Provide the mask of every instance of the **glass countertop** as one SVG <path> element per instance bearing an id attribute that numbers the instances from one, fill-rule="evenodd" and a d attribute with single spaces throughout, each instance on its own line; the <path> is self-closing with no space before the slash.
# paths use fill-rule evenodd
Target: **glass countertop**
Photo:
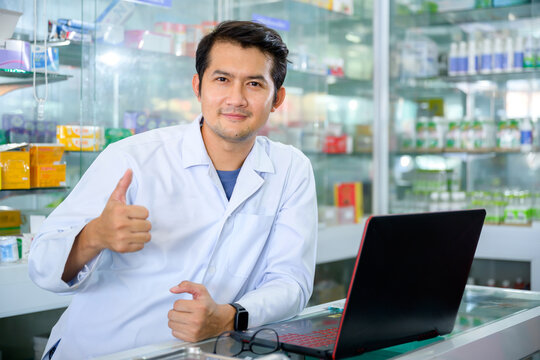
<path id="1" fill-rule="evenodd" d="M 449 334 L 422 341 L 415 341 L 366 353 L 350 359 L 373 360 L 380 360 L 400 357 L 417 354 L 417 351 L 428 348 L 428 345 L 445 344 L 447 349 L 467 343 L 464 341 L 454 341 L 468 336 L 472 339 L 478 339 L 488 335 L 490 327 L 497 327 L 493 332 L 502 331 L 511 325 L 501 326 L 505 319 L 516 319 L 520 314 L 524 317 L 514 321 L 515 325 L 533 318 L 540 318 L 540 292 L 535 292 L 468 285 L 463 296 L 453 331 Z M 172 353 L 186 346 L 195 346 L 206 352 L 211 353 L 213 349 L 214 338 L 197 343 L 183 343 L 179 341 L 175 341 L 147 346 L 99 358 L 105 360 L 136 359 L 148 359 L 156 358 L 176 359 Z M 343 307 L 345 300 L 344 299 L 319 305 L 305 309 L 299 316 L 305 318 L 323 312 L 327 312 L 329 307 Z M 242 356 L 254 356 L 249 353 L 243 353 Z M 172 355 L 163 357 L 166 353 Z M 482 329 L 486 330 L 479 335 Z"/>

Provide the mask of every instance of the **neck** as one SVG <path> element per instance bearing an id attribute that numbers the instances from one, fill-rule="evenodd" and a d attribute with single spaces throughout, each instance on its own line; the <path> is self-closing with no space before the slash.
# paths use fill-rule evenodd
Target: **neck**
<path id="1" fill-rule="evenodd" d="M 212 133 L 203 124 L 201 131 L 206 150 L 216 170 L 225 171 L 230 171 L 239 169 L 247 157 L 253 146 L 255 141 L 255 136 L 246 141 L 236 142 L 231 142 L 221 138 Z"/>

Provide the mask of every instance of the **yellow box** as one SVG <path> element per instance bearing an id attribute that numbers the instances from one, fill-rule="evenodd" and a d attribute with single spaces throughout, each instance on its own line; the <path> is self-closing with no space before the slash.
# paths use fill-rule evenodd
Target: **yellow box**
<path id="1" fill-rule="evenodd" d="M 45 165 L 31 165 L 31 188 L 46 187 L 58 187 L 65 186 L 66 182 L 66 164 L 49 164 Z"/>
<path id="2" fill-rule="evenodd" d="M 59 143 L 64 145 L 66 151 L 99 151 L 101 148 L 101 143 L 98 139 L 76 138 L 70 137 L 68 138 L 58 139 Z"/>
<path id="3" fill-rule="evenodd" d="M 57 163 L 61 161 L 64 151 L 64 144 L 30 144 L 30 165 L 43 165 Z"/>
<path id="4" fill-rule="evenodd" d="M 1 179 L 2 189 L 26 189 L 30 188 L 30 153 L 27 151 L 4 151 L 0 153 Z"/>
<path id="5" fill-rule="evenodd" d="M 21 214 L 20 210 L 12 209 L 7 210 L 1 209 L 0 212 L 0 228 L 11 228 L 20 227 L 21 223 Z"/>
<path id="6" fill-rule="evenodd" d="M 91 126 L 69 125 L 57 125 L 57 138 L 85 138 L 89 139 L 98 138 L 98 139 L 102 137 L 102 131 L 101 127 L 97 126 Z"/>

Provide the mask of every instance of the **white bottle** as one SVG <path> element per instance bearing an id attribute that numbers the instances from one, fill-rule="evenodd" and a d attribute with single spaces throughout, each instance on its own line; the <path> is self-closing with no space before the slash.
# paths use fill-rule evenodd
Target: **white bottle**
<path id="1" fill-rule="evenodd" d="M 514 71 L 518 71 L 519 72 L 523 71 L 524 56 L 523 43 L 523 39 L 519 36 L 517 36 L 515 40 L 514 46 L 514 50 L 513 65 Z"/>
<path id="2" fill-rule="evenodd" d="M 532 151 L 533 146 L 533 127 L 531 122 L 529 118 L 523 118 L 520 124 L 520 148 L 522 152 L 528 152 Z"/>
<path id="3" fill-rule="evenodd" d="M 476 73 L 480 73 L 481 69 L 482 51 L 483 47 L 483 43 L 482 38 L 480 33 L 476 33 L 475 42 L 476 40 L 476 52 L 475 67 Z"/>
<path id="4" fill-rule="evenodd" d="M 503 71 L 508 72 L 512 72 L 514 69 L 514 50 L 513 39 L 510 35 L 506 37 L 505 45 L 505 49 L 504 62 Z"/>
<path id="5" fill-rule="evenodd" d="M 491 40 L 488 36 L 483 39 L 482 54 L 481 66 L 481 70 L 480 72 L 484 74 L 489 74 L 492 72 L 493 64 L 493 58 L 492 51 Z"/>
<path id="6" fill-rule="evenodd" d="M 470 75 L 472 75 L 476 74 L 477 70 L 477 60 L 476 43 L 474 39 L 470 39 L 468 43 L 467 61 L 467 65 L 468 71 L 466 72 Z"/>
<path id="7" fill-rule="evenodd" d="M 498 35 L 496 35 L 494 40 L 493 49 L 493 72 L 496 73 L 500 73 L 503 71 L 504 65 L 504 58 L 505 52 L 503 51 L 503 47 L 502 38 Z"/>
<path id="8" fill-rule="evenodd" d="M 450 50 L 448 58 L 448 75 L 450 76 L 454 76 L 458 74 L 458 45 L 456 42 L 452 42 L 454 43 L 451 43 Z"/>
<path id="9" fill-rule="evenodd" d="M 459 43 L 458 55 L 459 59 L 458 72 L 461 76 L 467 74 L 468 70 L 468 57 L 467 44 L 464 40 Z"/>

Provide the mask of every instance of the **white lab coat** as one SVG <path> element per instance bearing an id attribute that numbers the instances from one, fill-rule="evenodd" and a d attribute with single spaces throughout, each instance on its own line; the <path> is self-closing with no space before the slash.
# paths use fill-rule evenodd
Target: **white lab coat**
<path id="1" fill-rule="evenodd" d="M 32 244 L 29 259 L 29 275 L 38 286 L 54 292 L 74 295 L 70 305 L 52 330 L 47 349 L 61 339 L 53 359 L 82 359 L 173 339 L 166 315 L 176 300 L 192 295 L 170 293 L 168 289 L 184 280 L 204 284 L 216 303 L 238 302 L 249 311 L 249 327 L 292 317 L 303 309 L 312 293 L 317 235 L 317 210 L 314 178 L 310 161 L 295 148 L 258 137 L 239 174 L 232 196 L 229 202 L 206 150 L 200 133 L 200 117 L 191 124 L 159 129 L 136 135 L 111 145 L 101 153 L 68 197 L 47 219 Z M 141 251 L 123 254 L 105 250 L 83 268 L 75 280 L 68 284 L 60 279 L 75 237 L 90 220 L 100 215 L 110 194 L 127 168 L 132 168 L 134 176 L 126 196 L 128 204 L 141 205 L 148 208 L 152 239 Z"/>

